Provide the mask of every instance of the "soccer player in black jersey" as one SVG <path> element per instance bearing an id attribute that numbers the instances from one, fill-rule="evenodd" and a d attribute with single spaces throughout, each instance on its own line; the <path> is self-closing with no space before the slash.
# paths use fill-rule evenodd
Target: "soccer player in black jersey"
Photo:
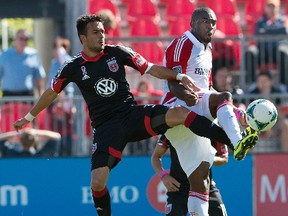
<path id="1" fill-rule="evenodd" d="M 189 196 L 190 184 L 186 174 L 185 173 L 180 164 L 177 153 L 175 149 L 168 139 L 163 135 L 161 135 L 157 143 L 151 158 L 151 162 L 154 169 L 161 179 L 167 190 L 167 200 L 165 208 L 165 212 L 166 216 L 186 216 L 188 212 L 187 201 Z M 212 177 L 212 171 L 210 168 L 209 181 L 210 179 L 209 198 L 209 208 L 208 212 L 210 216 L 228 216 L 220 193 Z M 226 145 L 218 142 L 211 141 L 212 146 L 217 150 L 216 156 L 214 158 L 214 165 L 216 166 L 225 165 L 228 161 L 228 149 Z M 162 163 L 162 158 L 169 148 L 170 152 L 170 156 L 171 162 L 169 171 L 164 169 Z"/>
<path id="2" fill-rule="evenodd" d="M 162 66 L 154 65 L 146 60 L 141 55 L 126 47 L 109 45 L 105 45 L 105 33 L 102 20 L 99 16 L 93 15 L 82 15 L 77 20 L 77 29 L 78 35 L 83 47 L 80 53 L 62 66 L 56 76 L 51 82 L 51 87 L 46 90 L 40 97 L 38 101 L 29 113 L 23 118 L 18 120 L 13 124 L 16 130 L 22 129 L 22 127 L 32 121 L 42 110 L 46 108 L 56 99 L 58 94 L 72 81 L 79 87 L 84 99 L 88 106 L 89 114 L 94 133 L 94 137 L 92 149 L 91 170 L 91 186 L 94 203 L 99 216 L 111 216 L 111 211 L 110 196 L 106 184 L 111 170 L 121 159 L 123 150 L 127 142 L 132 142 L 142 140 L 158 134 L 164 134 L 168 128 L 183 124 L 197 135 L 202 136 L 225 143 L 230 143 L 229 139 L 223 130 L 209 120 L 192 112 L 185 108 L 181 107 L 168 107 L 161 105 L 148 105 L 138 106 L 134 99 L 125 76 L 125 66 L 129 66 L 139 71 L 141 75 L 148 74 L 161 79 L 179 80 L 191 93 L 188 97 L 194 98 L 196 103 L 197 99 L 192 91 L 198 89 L 193 80 L 185 75 L 181 75 L 176 72 Z"/>

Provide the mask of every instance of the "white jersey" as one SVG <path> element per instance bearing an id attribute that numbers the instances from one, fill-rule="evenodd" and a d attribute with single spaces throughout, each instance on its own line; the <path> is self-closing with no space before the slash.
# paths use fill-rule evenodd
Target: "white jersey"
<path id="1" fill-rule="evenodd" d="M 213 120 L 209 107 L 209 99 L 211 92 L 209 88 L 212 84 L 212 77 L 211 73 L 212 65 L 212 61 L 211 44 L 208 44 L 206 47 L 196 39 L 191 32 L 187 31 L 180 37 L 174 40 L 170 43 L 166 50 L 164 60 L 164 66 L 180 73 L 186 74 L 194 79 L 201 90 L 198 94 L 199 100 L 197 105 L 188 107 L 185 102 L 177 98 L 170 93 L 167 82 L 166 80 L 164 84 L 164 93 L 161 103 L 167 106 L 183 106 L 211 120 Z M 183 125 L 179 125 L 168 130 L 165 134 L 168 139 L 169 139 L 176 150 L 182 167 L 187 176 L 190 176 L 203 160 L 209 162 L 211 167 L 216 150 L 211 146 L 209 139 L 195 135 Z"/>
<path id="2" fill-rule="evenodd" d="M 204 90 L 208 90 L 211 85 L 212 87 L 212 76 L 211 72 L 212 68 L 212 48 L 210 43 L 205 47 L 203 43 L 199 42 L 196 38 L 190 31 L 187 31 L 179 38 L 174 39 L 169 45 L 166 50 L 164 60 L 164 66 L 173 70 L 179 73 L 187 74 L 195 80 L 198 86 Z M 166 93 L 170 91 L 169 90 L 167 85 L 167 81 L 165 81 L 164 86 L 164 90 Z"/>

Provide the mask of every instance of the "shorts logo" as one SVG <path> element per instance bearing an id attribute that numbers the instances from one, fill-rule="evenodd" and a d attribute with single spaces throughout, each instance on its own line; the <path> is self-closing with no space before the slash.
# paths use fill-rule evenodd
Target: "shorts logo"
<path id="1" fill-rule="evenodd" d="M 172 210 L 172 204 L 166 204 L 165 209 L 165 214 L 169 214 Z"/>
<path id="2" fill-rule="evenodd" d="M 92 146 L 92 155 L 97 149 L 97 143 L 93 143 Z"/>
<path id="3" fill-rule="evenodd" d="M 118 84 L 117 83 L 114 79 L 110 78 L 103 78 L 99 80 L 98 81 L 94 86 L 94 88 L 97 94 L 103 97 L 112 97 L 110 96 L 114 95 L 118 88 Z"/>
<path id="4" fill-rule="evenodd" d="M 182 73 L 182 66 L 180 65 L 176 66 L 175 66 L 171 69 L 174 71 L 178 73 Z"/>
<path id="5" fill-rule="evenodd" d="M 109 59 L 106 61 L 108 65 L 110 71 L 115 72 L 117 72 L 119 68 L 118 64 L 114 56 L 113 58 Z"/>

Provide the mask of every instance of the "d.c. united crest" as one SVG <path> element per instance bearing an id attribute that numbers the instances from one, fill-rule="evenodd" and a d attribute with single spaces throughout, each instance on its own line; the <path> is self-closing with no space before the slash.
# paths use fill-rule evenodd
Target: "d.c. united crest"
<path id="1" fill-rule="evenodd" d="M 115 58 L 115 57 L 112 58 L 107 60 L 107 63 L 110 71 L 115 72 L 117 72 L 119 68 L 118 64 Z"/>

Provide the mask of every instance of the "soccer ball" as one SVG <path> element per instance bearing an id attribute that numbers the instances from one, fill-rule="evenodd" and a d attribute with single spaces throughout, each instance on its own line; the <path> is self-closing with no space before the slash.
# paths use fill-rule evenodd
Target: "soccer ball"
<path id="1" fill-rule="evenodd" d="M 256 100 L 255 100 L 249 104 L 246 110 L 246 120 L 249 126 L 253 129 L 257 131 L 266 131 L 272 128 L 275 124 L 277 120 L 278 114 L 277 110 L 274 104 L 271 102 L 265 99 L 258 99 Z"/>

